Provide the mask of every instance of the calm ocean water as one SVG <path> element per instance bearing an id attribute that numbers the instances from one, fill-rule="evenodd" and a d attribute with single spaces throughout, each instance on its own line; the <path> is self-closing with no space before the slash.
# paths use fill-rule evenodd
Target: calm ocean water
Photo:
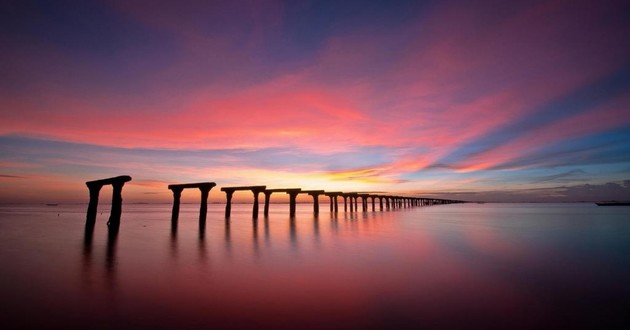
<path id="1" fill-rule="evenodd" d="M 124 205 L 120 233 L 115 237 L 107 237 L 108 205 L 101 205 L 92 242 L 84 243 L 85 205 L 0 205 L 0 327 L 81 328 L 313 328 L 342 329 L 420 328 L 628 328 L 630 316 L 630 207 L 598 207 L 593 204 L 461 204 L 353 214 L 341 212 L 335 219 L 327 211 L 314 218 L 309 204 L 298 205 L 297 218 L 289 220 L 288 205 L 271 205 L 270 218 L 252 222 L 250 205 L 234 205 L 231 222 L 223 220 L 223 205 L 210 205 L 205 230 L 198 227 L 198 204 L 182 205 L 178 229 L 171 231 L 170 205 Z"/>

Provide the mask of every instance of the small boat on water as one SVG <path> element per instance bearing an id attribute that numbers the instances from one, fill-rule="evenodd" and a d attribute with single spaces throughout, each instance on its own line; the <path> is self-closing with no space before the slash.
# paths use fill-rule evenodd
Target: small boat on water
<path id="1" fill-rule="evenodd" d="M 599 206 L 630 206 L 630 202 L 621 202 L 613 201 L 611 202 L 596 202 L 595 204 Z"/>

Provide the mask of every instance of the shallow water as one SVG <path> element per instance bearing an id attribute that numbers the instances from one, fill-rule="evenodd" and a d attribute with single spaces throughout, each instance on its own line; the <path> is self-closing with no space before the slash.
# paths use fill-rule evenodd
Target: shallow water
<path id="1" fill-rule="evenodd" d="M 172 328 L 218 327 L 223 328 L 419 328 L 479 328 L 597 328 L 628 325 L 630 309 L 630 207 L 600 207 L 590 204 L 461 204 L 353 214 L 341 212 L 336 218 L 325 212 L 314 218 L 309 204 L 300 204 L 294 221 L 288 218 L 288 205 L 272 205 L 269 219 L 251 220 L 251 205 L 234 205 L 230 222 L 223 220 L 223 205 L 210 205 L 205 229 L 198 226 L 198 205 L 183 204 L 176 232 L 171 229 L 170 205 L 124 205 L 119 235 L 107 237 L 108 206 L 101 205 L 92 242 L 84 240 L 85 205 L 0 205 L 0 261 L 1 325 L 13 327 Z"/>

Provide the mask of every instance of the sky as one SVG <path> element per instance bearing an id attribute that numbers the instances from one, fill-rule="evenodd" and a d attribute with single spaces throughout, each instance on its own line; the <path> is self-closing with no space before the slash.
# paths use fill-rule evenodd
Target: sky
<path id="1" fill-rule="evenodd" d="M 500 202 L 630 200 L 630 4 L 626 1 L 99 1 L 22 1 L 1 1 L 0 7 L 0 203 L 44 202 L 88 202 L 86 181 L 120 175 L 133 176 L 122 192 L 126 202 L 169 202 L 172 198 L 167 184 L 210 181 L 218 184 L 210 193 L 211 203 L 225 199 L 218 187 L 237 185 L 266 185 L 270 188 L 324 189 L 331 191 L 369 191 L 412 196 Z M 185 191 L 183 201 L 197 201 L 199 193 Z M 252 198 L 244 192 L 234 198 Z"/>

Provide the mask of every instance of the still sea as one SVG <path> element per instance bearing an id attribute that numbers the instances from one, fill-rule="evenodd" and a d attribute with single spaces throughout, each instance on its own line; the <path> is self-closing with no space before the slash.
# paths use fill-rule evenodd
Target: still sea
<path id="1" fill-rule="evenodd" d="M 390 210 L 351 213 L 341 210 L 336 216 L 329 213 L 325 203 L 319 216 L 314 218 L 311 204 L 298 204 L 296 218 L 289 219 L 287 204 L 272 204 L 269 217 L 252 221 L 251 204 L 234 204 L 230 221 L 224 220 L 224 205 L 210 204 L 205 227 L 199 225 L 197 204 L 182 204 L 177 228 L 171 225 L 171 204 L 124 204 L 119 234 L 108 236 L 109 205 L 100 205 L 95 230 L 90 240 L 84 234 L 86 205 L 0 205 L 0 328 L 5 329 L 24 328 L 103 329 L 202 329 L 391 329 L 450 328 L 515 329 L 630 328 L 630 207 L 599 207 L 593 204 L 483 204 L 443 205 Z"/>

